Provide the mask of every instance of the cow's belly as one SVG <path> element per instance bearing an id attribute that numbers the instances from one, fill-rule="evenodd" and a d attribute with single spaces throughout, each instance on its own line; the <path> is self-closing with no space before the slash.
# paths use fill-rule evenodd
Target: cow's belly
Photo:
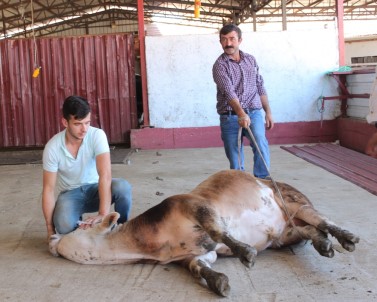
<path id="1" fill-rule="evenodd" d="M 253 206 L 248 205 L 247 202 L 242 210 L 238 207 L 222 207 L 217 213 L 218 225 L 215 229 L 229 234 L 236 239 L 242 242 L 246 243 L 255 248 L 259 251 L 268 248 L 272 243 L 280 238 L 287 224 L 282 211 L 276 202 L 268 195 L 267 198 L 260 199 L 260 202 L 253 201 Z M 166 224 L 160 235 L 161 242 L 169 242 L 169 249 L 161 249 L 159 255 L 162 262 L 167 262 L 172 259 L 183 259 L 191 255 L 197 255 L 204 254 L 211 250 L 215 249 L 218 254 L 230 255 L 231 253 L 228 247 L 223 244 L 216 244 L 203 229 L 199 230 L 191 220 L 188 220 L 183 217 L 172 219 L 173 225 Z M 180 224 L 175 224 L 177 220 Z"/>
<path id="2" fill-rule="evenodd" d="M 255 248 L 259 251 L 268 248 L 275 241 L 279 239 L 286 226 L 286 221 L 281 210 L 277 204 L 271 204 L 265 205 L 255 210 L 249 209 L 245 209 L 237 215 L 223 216 L 222 218 L 225 224 L 227 232 L 233 236 L 236 239 L 242 242 L 246 243 Z M 222 248 L 218 251 L 221 255 L 221 252 L 228 253 L 226 249 Z"/>

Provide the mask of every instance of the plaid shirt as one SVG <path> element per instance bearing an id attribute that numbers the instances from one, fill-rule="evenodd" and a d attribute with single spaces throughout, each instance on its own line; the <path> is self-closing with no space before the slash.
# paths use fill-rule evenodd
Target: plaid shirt
<path id="1" fill-rule="evenodd" d="M 267 94 L 264 85 L 263 77 L 259 73 L 259 68 L 255 59 L 252 55 L 240 51 L 240 61 L 238 62 L 231 59 L 224 53 L 217 59 L 213 66 L 213 78 L 217 86 L 217 112 L 221 114 L 232 109 L 228 102 L 236 98 L 240 103 L 242 108 L 253 109 L 261 109 L 262 107 L 260 96 Z"/>

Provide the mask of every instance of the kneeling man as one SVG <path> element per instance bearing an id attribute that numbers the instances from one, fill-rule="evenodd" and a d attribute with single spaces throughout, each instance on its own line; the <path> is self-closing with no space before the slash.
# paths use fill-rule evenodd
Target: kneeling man
<path id="1" fill-rule="evenodd" d="M 43 179 L 42 208 L 46 223 L 48 238 L 54 233 L 67 234 L 78 227 L 87 228 L 101 221 L 110 211 L 110 206 L 114 203 L 115 210 L 120 214 L 119 223 L 127 222 L 132 202 L 132 193 L 131 186 L 126 180 L 119 178 L 112 178 L 110 152 L 107 136 L 103 130 L 90 126 L 91 118 L 90 107 L 87 100 L 78 96 L 70 96 L 64 100 L 62 123 L 65 129 L 51 138 L 51 140 L 47 143 L 43 152 Z M 83 213 L 98 212 L 82 221 Z M 55 198 L 56 185 L 58 190 L 58 198 Z"/>

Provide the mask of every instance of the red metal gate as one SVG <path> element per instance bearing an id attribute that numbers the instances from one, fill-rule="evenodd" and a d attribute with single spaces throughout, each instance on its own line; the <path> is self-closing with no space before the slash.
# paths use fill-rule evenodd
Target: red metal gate
<path id="1" fill-rule="evenodd" d="M 92 125 L 103 129 L 106 133 L 111 144 L 130 144 L 130 130 L 137 127 L 136 89 L 135 84 L 135 68 L 134 39 L 133 35 L 121 34 L 104 35 L 50 38 L 28 39 L 2 40 L 0 46 L 0 147 L 31 147 L 44 146 L 52 136 L 63 129 L 61 122 L 61 107 L 65 98 L 70 95 L 79 95 L 87 98 L 91 105 L 92 111 Z M 32 77 L 33 71 L 36 66 L 41 66 L 40 74 L 37 78 Z"/>

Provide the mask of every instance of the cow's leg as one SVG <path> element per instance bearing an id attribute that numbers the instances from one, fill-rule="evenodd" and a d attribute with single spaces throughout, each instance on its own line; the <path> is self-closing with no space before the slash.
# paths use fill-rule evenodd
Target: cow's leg
<path id="1" fill-rule="evenodd" d="M 255 259 L 257 252 L 255 248 L 232 237 L 229 233 L 224 230 L 224 226 L 220 219 L 212 208 L 201 205 L 197 207 L 194 215 L 196 219 L 200 224 L 204 231 L 206 231 L 213 241 L 219 243 L 223 243 L 229 247 L 233 254 L 239 258 L 244 265 L 250 268 L 254 265 Z"/>
<path id="2" fill-rule="evenodd" d="M 197 263 L 197 267 L 200 267 L 200 276 L 205 279 L 207 284 L 209 288 L 217 294 L 224 297 L 228 296 L 228 295 L 230 291 L 229 279 L 228 278 L 225 274 L 216 272 L 210 267 L 206 265 L 203 261 L 199 260 Z"/>
<path id="3" fill-rule="evenodd" d="M 296 226 L 294 227 L 290 226 L 286 228 L 280 239 L 281 243 L 285 245 L 289 245 L 297 242 L 303 240 L 311 240 L 314 248 L 317 250 L 320 255 L 331 258 L 334 256 L 334 252 L 331 240 L 327 239 L 327 234 L 323 232 L 315 227 L 311 225 L 304 226 Z"/>
<path id="4" fill-rule="evenodd" d="M 247 267 L 250 268 L 254 265 L 256 256 L 257 256 L 257 250 L 249 245 L 239 241 L 234 238 L 229 234 L 224 232 L 221 236 L 221 242 L 222 242 L 229 247 L 234 255 L 238 257 L 243 264 Z"/>
<path id="5" fill-rule="evenodd" d="M 346 250 L 351 252 L 355 250 L 355 244 L 359 242 L 359 237 L 355 235 L 349 231 L 341 228 L 331 221 L 326 217 L 322 215 L 312 207 L 304 206 L 300 206 L 296 212 L 295 217 L 304 221 L 309 224 L 314 226 L 327 234 L 328 233 L 335 237 L 342 246 Z"/>
<path id="6" fill-rule="evenodd" d="M 286 184 L 282 183 L 277 183 L 284 200 L 284 207 L 288 209 L 288 212 L 296 218 L 302 220 L 308 224 L 314 226 L 327 234 L 328 233 L 335 237 L 338 241 L 343 247 L 345 249 L 351 252 L 355 250 L 355 244 L 359 242 L 359 237 L 346 230 L 342 229 L 335 224 L 326 217 L 313 208 L 310 202 L 307 197 L 296 189 Z"/>
<path id="7" fill-rule="evenodd" d="M 182 261 L 182 265 L 187 267 L 194 277 L 199 278 L 203 278 L 206 282 L 208 286 L 212 291 L 221 296 L 225 297 L 229 294 L 230 290 L 229 282 L 228 278 L 225 274 L 216 272 L 211 268 L 211 264 L 215 262 L 217 258 L 217 255 L 215 251 L 212 251 L 204 255 L 198 256 Z"/>
<path id="8" fill-rule="evenodd" d="M 318 228 L 322 230 L 326 231 L 336 238 L 343 248 L 352 253 L 355 249 L 355 244 L 359 242 L 359 237 L 355 235 L 349 231 L 341 228 L 336 225 L 330 221 L 323 221 L 322 223 L 318 225 Z"/>

